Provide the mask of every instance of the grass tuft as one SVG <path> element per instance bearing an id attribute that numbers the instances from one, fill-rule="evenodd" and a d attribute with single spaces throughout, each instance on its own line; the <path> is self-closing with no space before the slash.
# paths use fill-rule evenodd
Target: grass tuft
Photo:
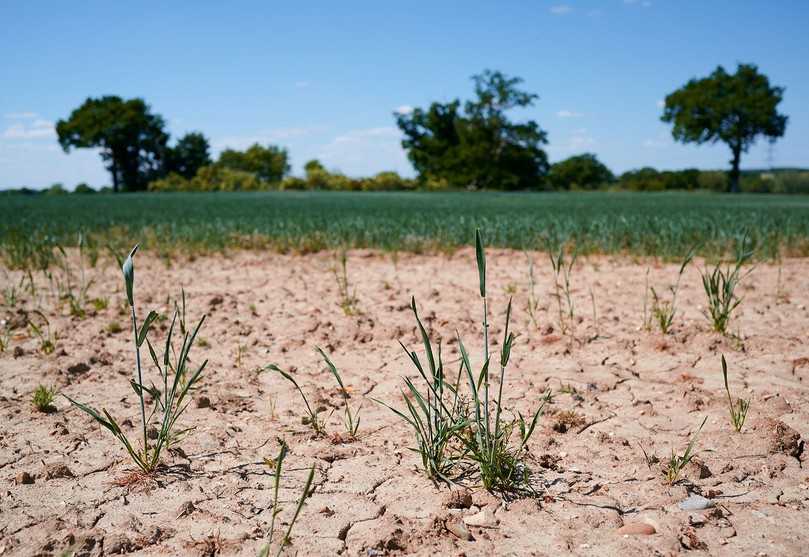
<path id="1" fill-rule="evenodd" d="M 50 413 L 55 411 L 56 409 L 53 404 L 57 391 L 55 387 L 46 387 L 40 384 L 35 390 L 32 397 L 32 404 L 37 411 L 45 413 Z"/>
<path id="2" fill-rule="evenodd" d="M 668 484 L 672 485 L 677 482 L 682 471 L 692 460 L 695 454 L 694 449 L 698 436 L 707 420 L 707 415 L 690 440 L 685 451 L 682 455 L 677 455 L 673 449 L 670 457 L 664 469 L 664 475 Z M 649 461 L 647 456 L 647 462 Z"/>
<path id="3" fill-rule="evenodd" d="M 736 432 L 741 432 L 750 406 L 750 400 L 738 398 L 734 405 L 729 389 L 727 374 L 727 364 L 724 355 L 721 355 L 721 361 L 723 378 L 728 400 L 730 419 L 733 426 Z"/>

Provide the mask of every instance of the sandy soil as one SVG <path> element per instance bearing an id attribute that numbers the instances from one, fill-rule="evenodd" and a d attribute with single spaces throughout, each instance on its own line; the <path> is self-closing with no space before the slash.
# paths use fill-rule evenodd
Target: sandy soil
<path id="1" fill-rule="evenodd" d="M 540 311 L 538 328 L 526 313 L 527 264 L 523 253 L 489 250 L 489 277 L 494 338 L 500 337 L 508 294 L 514 294 L 513 329 L 519 333 L 504 391 L 505 407 L 528 413 L 548 388 L 556 393 L 530 444 L 527 460 L 538 496 L 505 501 L 473 485 L 453 488 L 429 482 L 419 470 L 410 429 L 371 397 L 402 407 L 402 376 L 417 377 L 396 341 L 420 350 L 408 302 L 413 294 L 432 336 L 444 339 L 446 359 L 457 360 L 457 344 L 450 340 L 458 329 L 479 366 L 482 341 L 474 253 L 468 249 L 451 256 L 349 253 L 348 274 L 359 301 L 359 314 L 347 317 L 340 308 L 332 256 L 240 253 L 166 265 L 147 251 L 136 258 L 136 296 L 140 310 L 171 311 L 168 301 L 186 287 L 190 320 L 209 315 L 192 358 L 210 360 L 201 388 L 183 421 L 196 429 L 164 460 L 169 467 L 149 483 L 129 481 L 133 467 L 114 438 L 59 396 L 52 414 L 34 411 L 30 396 L 39 383 L 56 385 L 65 395 L 109 409 L 137 439 L 139 408 L 128 382 L 134 370 L 120 271 L 108 260 L 92 271 L 91 297 L 109 298 L 109 306 L 78 320 L 54 303 L 42 281 L 38 302 L 25 293 L 14 309 L 5 304 L 0 315 L 12 329 L 9 347 L 0 356 L 0 555 L 59 555 L 70 549 L 82 555 L 129 553 L 152 555 L 256 555 L 269 526 L 273 476 L 264 459 L 276 456 L 281 437 L 291 446 L 281 490 L 283 527 L 290 519 L 310 465 L 316 466 L 315 489 L 296 524 L 289 552 L 305 555 L 445 554 L 450 555 L 666 555 L 689 551 L 723 555 L 801 555 L 809 544 L 809 479 L 803 442 L 809 435 L 809 261 L 784 261 L 780 295 L 776 297 L 778 267 L 760 264 L 740 288 L 744 299 L 731 326 L 735 339 L 712 333 L 703 314 L 704 297 L 696 268 L 685 273 L 674 331 L 667 336 L 641 329 L 645 271 L 659 292 L 676 279 L 677 265 L 606 257 L 579 261 L 572 278 L 577 323 L 571 335 L 559 331 L 550 266 L 543 254 L 534 254 Z M 277 374 L 255 372 L 270 361 L 294 372 L 305 391 L 319 406 L 338 408 L 326 422 L 329 435 L 315 439 L 303 423 L 299 395 Z M 343 442 L 341 397 L 315 350 L 316 344 L 331 353 L 363 415 L 357 441 Z M 705 416 L 708 420 L 697 442 L 697 456 L 676 485 L 663 482 L 660 463 L 649 467 L 641 449 L 664 462 L 674 449 L 680 454 Z M 728 357 L 732 394 L 753 400 L 748 420 L 740 435 L 731 429 L 719 355 Z M 53 353 L 42 354 L 24 321 L 40 303 L 58 337 Z M 704 510 L 683 510 L 678 505 L 692 493 L 704 495 L 714 506 Z M 2 288 L 18 284 L 18 273 L 1 272 Z M 628 535 L 623 532 L 650 526 L 653 535 Z"/>

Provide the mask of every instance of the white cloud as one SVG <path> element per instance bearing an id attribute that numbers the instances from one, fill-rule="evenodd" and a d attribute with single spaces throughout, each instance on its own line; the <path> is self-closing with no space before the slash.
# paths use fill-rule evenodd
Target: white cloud
<path id="1" fill-rule="evenodd" d="M 212 146 L 215 150 L 234 149 L 243 150 L 256 143 L 262 144 L 275 143 L 308 136 L 324 130 L 324 127 L 315 126 L 311 127 L 299 127 L 281 128 L 258 131 L 252 134 L 227 136 L 216 138 L 212 140 Z"/>
<path id="2" fill-rule="evenodd" d="M 309 87 L 310 83 L 309 81 L 302 80 L 300 81 L 296 81 L 295 83 L 295 87 L 298 88 L 304 88 Z"/>
<path id="3" fill-rule="evenodd" d="M 665 106 L 665 101 L 663 100 L 658 100 L 657 103 L 656 102 L 658 108 L 664 108 Z"/>
<path id="4" fill-rule="evenodd" d="M 674 145 L 669 135 L 665 132 L 660 132 L 657 136 L 653 138 L 649 138 L 645 139 L 642 143 L 643 147 L 649 149 L 664 149 Z"/>
<path id="5" fill-rule="evenodd" d="M 17 120 L 22 119 L 30 119 L 37 118 L 38 114 L 34 112 L 19 112 L 17 113 L 10 113 L 4 114 L 4 118 L 9 119 Z"/>
<path id="6" fill-rule="evenodd" d="M 596 141 L 589 133 L 587 129 L 580 129 L 573 132 L 568 141 L 568 149 L 572 151 L 580 151 L 596 145 Z"/>
<path id="7" fill-rule="evenodd" d="M 553 6 L 548 10 L 554 15 L 564 15 L 569 13 L 573 10 L 569 5 L 565 4 L 561 4 Z"/>
<path id="8" fill-rule="evenodd" d="M 54 123 L 53 122 L 41 119 L 37 119 L 30 124 L 16 123 L 9 126 L 3 133 L 3 138 L 14 140 L 24 140 L 50 138 L 56 138 Z"/>
<path id="9" fill-rule="evenodd" d="M 562 118 L 578 118 L 583 116 L 583 114 L 575 111 L 565 110 L 561 110 L 556 113 L 557 117 Z"/>
<path id="10" fill-rule="evenodd" d="M 412 113 L 414 109 L 412 106 L 408 105 L 405 104 L 400 106 L 395 109 L 394 108 L 394 113 L 402 115 L 408 115 Z"/>

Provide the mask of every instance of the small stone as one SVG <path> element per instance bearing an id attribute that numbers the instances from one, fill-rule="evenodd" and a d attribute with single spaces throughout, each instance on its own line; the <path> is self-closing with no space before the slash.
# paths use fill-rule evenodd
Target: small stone
<path id="1" fill-rule="evenodd" d="M 104 553 L 113 555 L 129 553 L 135 549 L 134 546 L 127 536 L 123 534 L 113 534 L 104 538 L 103 549 L 104 547 Z"/>
<path id="2" fill-rule="evenodd" d="M 769 444 L 769 453 L 783 453 L 797 458 L 801 453 L 803 448 L 803 444 L 800 434 L 795 430 L 780 420 L 771 424 L 772 431 Z"/>
<path id="3" fill-rule="evenodd" d="M 651 535 L 656 533 L 656 529 L 652 525 L 642 522 L 627 522 L 616 531 L 620 535 Z"/>
<path id="4" fill-rule="evenodd" d="M 197 398 L 196 399 L 196 407 L 200 409 L 209 408 L 211 407 L 211 400 L 206 396 L 201 396 Z"/>
<path id="5" fill-rule="evenodd" d="M 698 513 L 694 514 L 689 514 L 688 521 L 691 526 L 697 527 L 701 527 L 705 525 L 706 521 L 705 517 L 701 514 Z"/>
<path id="6" fill-rule="evenodd" d="M 491 528 L 496 526 L 498 522 L 492 511 L 486 508 L 481 511 L 473 515 L 464 517 L 463 521 L 466 525 L 484 528 Z"/>
<path id="7" fill-rule="evenodd" d="M 15 483 L 19 485 L 29 485 L 34 483 L 34 479 L 28 472 L 22 471 L 17 474 L 15 478 Z"/>
<path id="8" fill-rule="evenodd" d="M 14 347 L 13 356 L 16 359 L 21 357 L 24 356 L 25 352 L 23 348 L 19 346 Z"/>
<path id="9" fill-rule="evenodd" d="M 180 505 L 178 509 L 177 519 L 187 516 L 191 515 L 196 509 L 195 505 L 194 505 L 193 501 L 189 500 Z"/>
<path id="10" fill-rule="evenodd" d="M 714 503 L 710 500 L 699 495 L 694 494 L 680 502 L 678 506 L 682 510 L 692 511 L 709 509 L 713 507 Z"/>
<path id="11" fill-rule="evenodd" d="M 462 540 L 473 541 L 474 539 L 471 533 L 467 527 L 464 522 L 453 519 L 448 519 L 445 524 L 446 529 L 452 534 L 458 538 Z"/>
<path id="12" fill-rule="evenodd" d="M 81 362 L 70 366 L 67 368 L 67 372 L 72 375 L 76 375 L 85 373 L 90 370 L 90 366 L 85 363 Z"/>
<path id="13" fill-rule="evenodd" d="M 148 438 L 153 440 L 158 438 L 159 434 L 159 433 L 156 427 L 153 426 L 148 429 L 147 434 Z"/>
<path id="14" fill-rule="evenodd" d="M 473 502 L 472 496 L 470 492 L 466 490 L 454 489 L 444 496 L 444 506 L 451 509 L 467 509 L 471 507 Z"/>
<path id="15" fill-rule="evenodd" d="M 70 470 L 68 466 L 62 463 L 51 463 L 45 465 L 45 479 L 48 480 L 63 478 L 74 478 L 74 473 Z"/>

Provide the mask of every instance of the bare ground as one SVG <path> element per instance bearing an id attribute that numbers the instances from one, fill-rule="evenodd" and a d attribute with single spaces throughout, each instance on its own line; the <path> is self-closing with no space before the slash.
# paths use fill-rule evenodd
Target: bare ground
<path id="1" fill-rule="evenodd" d="M 11 328 L 10 345 L 0 356 L 0 555 L 117 554 L 254 555 L 263 543 L 270 520 L 274 471 L 263 460 L 277 455 L 280 437 L 291 446 L 282 485 L 282 528 L 289 521 L 310 465 L 316 466 L 315 489 L 300 516 L 287 551 L 307 555 L 447 554 L 452 555 L 666 555 L 689 551 L 723 555 L 801 555 L 809 543 L 809 482 L 803 440 L 809 436 L 809 273 L 807 260 L 785 260 L 777 293 L 778 267 L 760 264 L 741 286 L 744 299 L 731 325 L 732 338 L 712 333 L 702 312 L 705 299 L 697 272 L 692 266 L 684 277 L 674 331 L 667 336 L 641 329 L 646 267 L 651 267 L 649 282 L 660 292 L 676 278 L 677 265 L 602 256 L 580 261 L 571 277 L 577 318 L 573 332 L 560 332 L 548 257 L 535 253 L 539 322 L 536 327 L 526 313 L 527 263 L 523 253 L 489 250 L 492 336 L 499 342 L 508 295 L 514 294 L 513 328 L 518 334 L 504 390 L 504 407 L 530 413 L 548 388 L 556 393 L 531 442 L 527 459 L 537 496 L 505 500 L 470 484 L 453 490 L 470 493 L 471 500 L 423 477 L 409 428 L 371 397 L 402 407 L 402 376 L 417 377 L 397 341 L 420 350 L 409 302 L 414 294 L 432 337 L 444 339 L 447 360 L 457 361 L 456 328 L 470 347 L 475 365 L 481 364 L 481 310 L 473 252 L 464 249 L 451 257 L 349 252 L 348 271 L 360 313 L 348 316 L 341 310 L 331 254 L 289 255 L 244 252 L 167 265 L 149 252 L 136 258 L 136 297 L 141 314 L 152 308 L 167 314 L 182 286 L 189 296 L 189 320 L 209 315 L 191 357 L 210 360 L 201 388 L 183 420 L 196 428 L 166 460 L 167 468 L 147 483 L 131 477 L 133 467 L 118 442 L 60 396 L 51 414 L 34 411 L 30 397 L 37 384 L 53 384 L 70 397 L 110 410 L 136 439 L 139 407 L 128 382 L 134 370 L 120 271 L 106 259 L 88 274 L 94 279 L 89 296 L 109 299 L 109 305 L 79 320 L 54 301 L 43 280 L 36 299 L 26 292 L 12 309 L 6 301 L 0 316 Z M 315 439 L 303 423 L 300 396 L 279 375 L 255 371 L 271 361 L 293 371 L 309 397 L 327 410 L 329 435 Z M 316 344 L 331 353 L 363 415 L 357 440 L 346 443 L 339 392 L 315 351 Z M 708 420 L 697 442 L 697 457 L 674 486 L 663 481 L 661 469 L 673 449 L 681 454 L 705 415 Z M 753 400 L 742 434 L 731 429 L 719 362 L 721 353 L 728 359 L 732 394 Z M 58 336 L 54 352 L 44 355 L 25 321 L 40 304 Z M 677 506 L 691 493 L 704 494 L 715 506 L 698 512 Z M 654 535 L 624 535 L 619 528 L 652 525 Z M 3 289 L 18 285 L 20 273 L 0 273 Z M 468 526 L 469 541 L 460 523 L 472 516 L 486 524 Z M 643 451 L 661 462 L 648 466 Z"/>

